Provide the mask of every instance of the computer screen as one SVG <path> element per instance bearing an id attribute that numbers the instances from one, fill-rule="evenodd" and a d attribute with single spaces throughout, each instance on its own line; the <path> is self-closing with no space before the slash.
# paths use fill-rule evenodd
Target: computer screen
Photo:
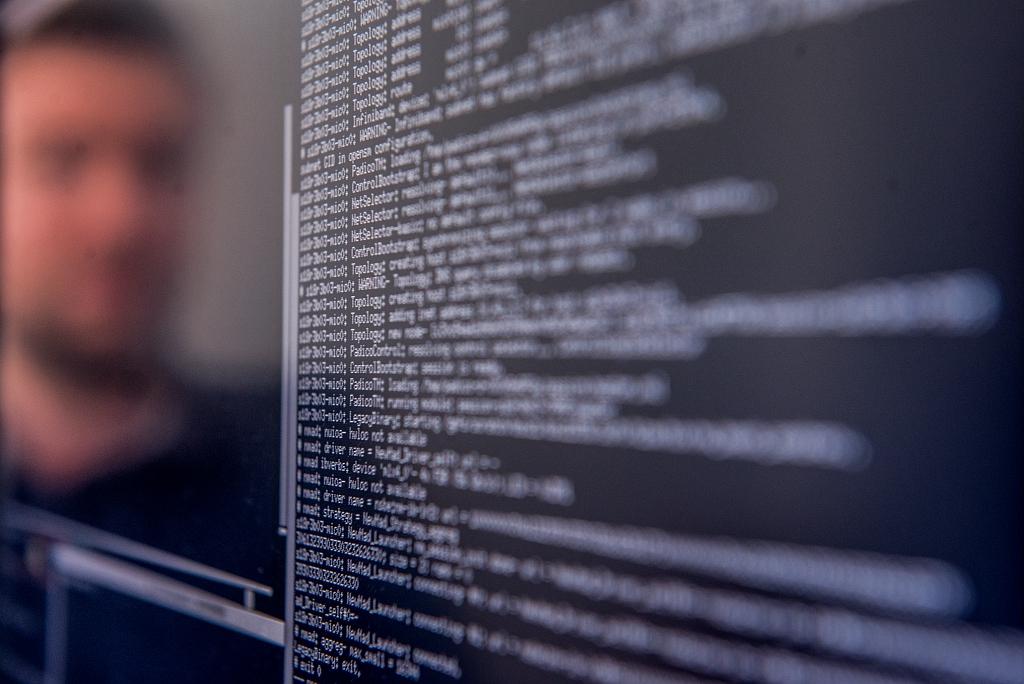
<path id="1" fill-rule="evenodd" d="M 126 433 L 150 455 L 122 459 L 54 488 L 33 462 L 32 401 L 3 419 L 9 454 L 4 627 L 10 638 L 0 664 L 10 681 L 559 682 L 682 684 L 697 682 L 1019 682 L 1024 680 L 1024 500 L 1022 496 L 1021 249 L 1024 212 L 1024 8 L 1010 0 L 649 0 L 532 2 L 504 0 L 304 0 L 290 3 L 218 3 L 185 35 L 209 41 L 183 69 L 198 72 L 198 146 L 218 170 L 205 182 L 221 222 L 234 223 L 208 267 L 224 287 L 183 274 L 198 301 L 238 292 L 213 318 L 267 321 L 233 331 L 238 344 L 205 364 L 185 354 L 179 366 L 213 368 L 214 383 L 177 385 L 176 431 Z M 5 58 L 16 103 L 19 71 L 63 34 L 46 42 L 14 40 Z M 247 349 L 269 349 L 274 360 L 232 384 L 222 369 Z M 5 183 L 5 229 L 35 216 L 17 202 L 23 186 Z M 144 400 L 138 361 L 114 366 Z M 136 225 L 96 209 L 95 225 Z M 16 148 L 20 108 L 10 106 L 11 147 Z M 122 190 L 113 206 L 150 204 Z M 9 386 L 33 376 L 14 363 Z M 85 198 L 114 187 L 95 180 Z"/>

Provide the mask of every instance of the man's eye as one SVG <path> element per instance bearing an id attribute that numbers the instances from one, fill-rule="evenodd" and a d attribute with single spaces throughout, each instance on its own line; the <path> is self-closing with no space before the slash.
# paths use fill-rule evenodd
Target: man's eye
<path id="1" fill-rule="evenodd" d="M 183 186 L 186 173 L 186 156 L 182 150 L 174 146 L 156 146 L 142 152 L 139 156 L 138 161 L 140 173 L 145 182 L 151 186 L 171 190 L 178 190 Z"/>
<path id="2" fill-rule="evenodd" d="M 71 143 L 67 144 L 50 146 L 42 150 L 39 156 L 39 168 L 43 177 L 48 181 L 63 184 L 73 181 L 84 163 L 86 155 L 85 145 Z"/>

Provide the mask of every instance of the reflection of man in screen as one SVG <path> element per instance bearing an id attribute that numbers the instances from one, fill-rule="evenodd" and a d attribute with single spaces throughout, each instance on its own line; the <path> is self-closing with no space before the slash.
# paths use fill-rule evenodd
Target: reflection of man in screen
<path id="1" fill-rule="evenodd" d="M 192 183 L 189 160 L 196 133 L 198 91 L 178 37 L 161 14 L 145 3 L 113 0 L 78 0 L 69 2 L 16 2 L 4 18 L 9 39 L 3 59 L 2 102 L 2 337 L 0 363 L 4 455 L 14 473 L 19 497 L 88 523 L 252 576 L 243 551 L 224 542 L 247 535 L 237 525 L 276 524 L 268 478 L 276 459 L 275 406 L 267 402 L 182 389 L 161 363 L 164 314 L 186 242 Z"/>

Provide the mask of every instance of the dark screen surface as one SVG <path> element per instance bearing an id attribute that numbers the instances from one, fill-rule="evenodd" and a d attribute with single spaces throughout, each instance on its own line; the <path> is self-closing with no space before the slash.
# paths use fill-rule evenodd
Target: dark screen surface
<path id="1" fill-rule="evenodd" d="M 1024 673 L 1022 626 L 1021 406 L 1022 10 L 1015 2 L 940 2 L 302 3 L 302 95 L 296 111 L 297 443 L 291 670 L 296 681 L 651 681 L 1017 681 Z"/>

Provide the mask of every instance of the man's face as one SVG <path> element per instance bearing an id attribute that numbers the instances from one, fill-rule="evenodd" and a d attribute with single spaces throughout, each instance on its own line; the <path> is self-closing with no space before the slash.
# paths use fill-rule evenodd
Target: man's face
<path id="1" fill-rule="evenodd" d="M 4 59 L 2 79 L 2 253 L 2 296 L 4 333 L 26 344 L 47 344 L 82 360 L 138 357 L 150 353 L 182 249 L 187 203 L 186 153 L 192 133 L 193 97 L 182 77 L 169 62 L 146 50 L 56 42 L 18 48 Z"/>

